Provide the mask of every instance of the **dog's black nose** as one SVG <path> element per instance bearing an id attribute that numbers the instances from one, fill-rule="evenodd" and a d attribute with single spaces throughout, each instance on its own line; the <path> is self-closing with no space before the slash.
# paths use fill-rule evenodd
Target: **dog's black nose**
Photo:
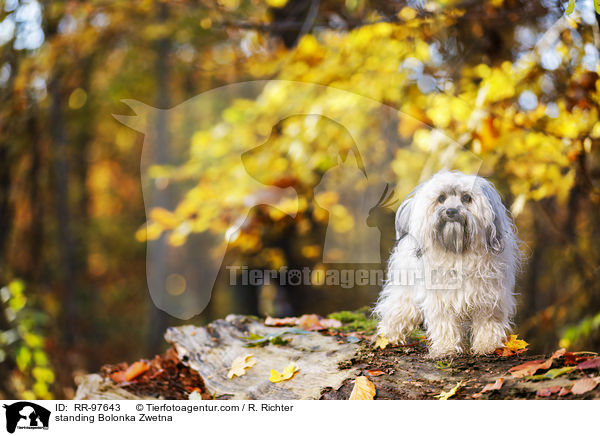
<path id="1" fill-rule="evenodd" d="M 453 219 L 457 217 L 458 215 L 458 209 L 454 208 L 447 208 L 445 212 L 447 217 L 451 219 Z"/>

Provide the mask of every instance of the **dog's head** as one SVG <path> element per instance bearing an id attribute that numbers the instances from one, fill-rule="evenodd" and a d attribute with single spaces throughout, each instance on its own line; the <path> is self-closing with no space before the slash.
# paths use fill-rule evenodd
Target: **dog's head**
<path id="1" fill-rule="evenodd" d="M 447 252 L 461 254 L 470 250 L 478 252 L 485 251 L 498 254 L 504 250 L 504 234 L 512 225 L 510 215 L 502 203 L 500 196 L 491 183 L 483 178 L 473 175 L 466 175 L 457 171 L 444 171 L 436 174 L 430 179 L 416 187 L 397 210 L 396 221 L 397 240 L 408 234 L 415 239 L 421 249 L 440 249 Z"/>

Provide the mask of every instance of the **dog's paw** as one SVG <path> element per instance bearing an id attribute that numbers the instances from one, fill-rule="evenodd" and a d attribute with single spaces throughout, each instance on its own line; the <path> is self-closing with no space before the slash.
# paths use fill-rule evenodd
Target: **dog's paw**
<path id="1" fill-rule="evenodd" d="M 430 345 L 429 349 L 428 358 L 433 360 L 437 360 L 443 358 L 447 358 L 454 357 L 458 355 L 463 353 L 463 350 L 461 346 L 432 345 Z"/>
<path id="2" fill-rule="evenodd" d="M 481 343 L 477 344 L 473 344 L 471 348 L 472 353 L 475 355 L 488 355 L 494 353 L 494 351 L 498 348 L 499 348 L 497 345 L 488 343 Z"/>
<path id="3" fill-rule="evenodd" d="M 501 329 L 498 333 L 491 330 L 489 331 L 481 331 L 474 338 L 471 345 L 471 352 L 475 355 L 484 355 L 491 354 L 498 348 L 502 348 L 505 337 L 504 333 Z"/>

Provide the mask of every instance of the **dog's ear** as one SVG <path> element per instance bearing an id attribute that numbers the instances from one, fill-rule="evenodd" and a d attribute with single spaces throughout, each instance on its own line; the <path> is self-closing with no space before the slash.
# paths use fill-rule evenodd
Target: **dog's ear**
<path id="1" fill-rule="evenodd" d="M 422 185 L 419 185 L 406 197 L 397 210 L 395 219 L 396 237 L 397 241 L 401 240 L 405 235 L 411 232 L 410 223 L 413 205 L 416 194 Z"/>
<path id="2" fill-rule="evenodd" d="M 491 208 L 492 216 L 491 222 L 486 225 L 486 243 L 489 250 L 494 253 L 497 254 L 501 253 L 504 249 L 505 244 L 503 236 L 509 225 L 507 222 L 508 220 L 508 212 L 502 202 L 500 195 L 494 187 L 492 183 L 482 178 L 482 183 L 481 185 L 483 193 L 487 199 Z"/>

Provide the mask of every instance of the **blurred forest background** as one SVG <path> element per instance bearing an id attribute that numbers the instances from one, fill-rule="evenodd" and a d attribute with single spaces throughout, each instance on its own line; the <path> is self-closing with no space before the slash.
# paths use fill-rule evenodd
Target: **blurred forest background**
<path id="1" fill-rule="evenodd" d="M 133 99 L 166 110 L 205 91 L 231 83 L 260 79 L 284 79 L 326 85 L 369 97 L 411 116 L 399 118 L 391 131 L 374 117 L 357 121 L 398 141 L 388 165 L 395 175 L 395 196 L 401 200 L 427 171 L 424 155 L 438 155 L 438 165 L 478 172 L 494 181 L 516 218 L 527 261 L 517 284 L 519 306 L 515 330 L 532 344 L 533 352 L 547 352 L 561 346 L 600 351 L 600 140 L 599 19 L 590 0 L 576 0 L 574 12 L 566 17 L 567 2 L 548 0 L 204 0 L 65 1 L 7 0 L 0 4 L 0 398 L 67 398 L 73 395 L 75 375 L 96 370 L 104 363 L 135 359 L 161 350 L 164 328 L 184 322 L 155 309 L 146 288 L 146 240 L 166 235 L 170 244 L 183 244 L 189 232 L 209 232 L 227 220 L 218 209 L 199 217 L 189 202 L 183 207 L 159 209 L 146 221 L 141 185 L 140 160 L 144 136 L 113 119 L 112 114 L 134 114 L 120 100 Z M 229 246 L 227 261 L 260 266 L 316 266 L 321 255 L 319 243 L 328 218 L 310 201 L 303 201 L 298 216 L 292 221 L 268 208 L 256 208 Z M 278 289 L 232 289 L 220 280 L 204 313 L 185 322 L 201 324 L 232 312 L 281 315 L 354 309 L 374 302 L 378 289 L 368 289 L 357 297 L 351 291 L 297 289 L 280 305 Z M 304 173 L 286 165 L 279 186 L 290 186 L 310 200 L 314 179 L 331 167 L 330 156 L 318 153 L 319 143 L 346 142 L 344 129 L 323 127 L 317 140 L 303 137 L 291 119 L 273 133 L 283 149 L 293 143 L 302 153 L 315 154 L 314 168 Z M 190 148 L 206 146 L 226 155 L 230 139 L 238 133 L 235 128 L 217 137 L 206 132 L 191 134 Z M 214 186 L 197 176 L 197 201 L 235 189 L 222 179 Z M 262 115 L 277 101 L 261 105 L 246 104 L 230 113 Z M 481 168 L 474 168 L 460 157 L 464 154 L 480 158 Z M 382 207 L 383 220 L 394 212 Z M 373 140 L 373 154 L 383 143 Z M 279 101 L 286 100 L 285 90 L 280 90 Z"/>

